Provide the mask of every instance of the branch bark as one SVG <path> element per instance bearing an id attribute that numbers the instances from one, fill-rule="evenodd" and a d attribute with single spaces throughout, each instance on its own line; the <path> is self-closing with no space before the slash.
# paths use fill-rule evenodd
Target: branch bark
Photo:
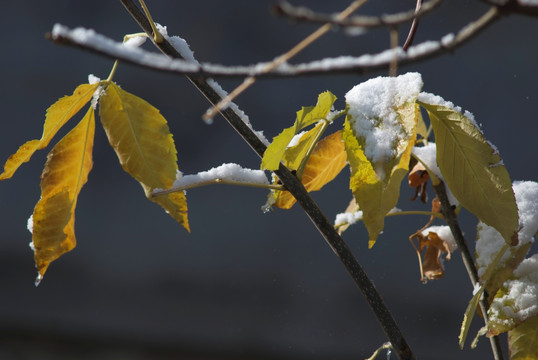
<path id="1" fill-rule="evenodd" d="M 252 77 L 257 78 L 268 77 L 272 78 L 355 73 L 362 74 L 375 71 L 389 69 L 392 62 L 396 61 L 402 66 L 415 63 L 451 52 L 476 36 L 487 27 L 500 18 L 501 13 L 494 5 L 483 15 L 460 30 L 456 35 L 448 34 L 437 41 L 428 41 L 409 47 L 406 52 L 401 48 L 389 49 L 377 54 L 368 54 L 357 57 L 346 56 L 334 58 L 328 58 L 306 63 L 294 65 L 285 63 L 266 73 L 267 63 L 261 63 L 251 66 L 228 66 L 209 64 L 196 65 L 180 59 L 166 52 L 173 59 L 139 49 L 120 48 L 120 44 L 88 30 L 86 36 L 81 38 L 60 33 L 47 36 L 52 40 L 58 43 L 75 46 L 109 57 L 154 70 L 185 75 L 191 78 L 198 77 Z"/>
<path id="2" fill-rule="evenodd" d="M 434 185 L 434 190 L 441 204 L 441 211 L 447 223 L 450 228 L 461 254 L 467 272 L 473 286 L 480 283 L 477 270 L 475 266 L 473 258 L 470 252 L 455 213 L 449 202 L 445 186 L 445 184 L 441 181 L 438 185 Z M 503 360 L 503 355 L 500 340 L 498 336 L 490 337 L 490 343 L 495 360 Z M 485 290 L 479 302 L 479 306 L 484 317 L 484 321 L 487 322 L 487 312 L 489 308 L 488 294 Z"/>
<path id="3" fill-rule="evenodd" d="M 400 13 L 376 16 L 370 16 L 358 15 L 343 19 L 336 19 L 334 15 L 317 13 L 305 7 L 296 7 L 286 2 L 282 2 L 272 8 L 275 15 L 288 17 L 290 20 L 307 22 L 312 23 L 327 23 L 341 27 L 349 27 L 370 28 L 398 26 L 420 17 L 436 8 L 443 0 L 431 0 L 422 6 L 420 10 L 413 10 Z"/>
<path id="4" fill-rule="evenodd" d="M 414 355 L 377 290 L 346 244 L 297 178 L 282 164 L 279 169 L 275 172 L 285 186 L 296 198 L 331 248 L 340 259 L 366 298 L 394 349 L 400 359 L 414 359 Z M 221 113 L 230 124 L 261 158 L 266 147 L 250 128 L 243 121 L 240 116 L 233 111 L 231 107 L 221 110 Z M 217 103 L 222 99 L 204 78 L 190 76 L 189 79 L 213 105 Z M 129 0 L 120 0 L 125 7 L 146 33 L 151 34 L 151 28 L 149 22 L 136 6 Z M 181 57 L 177 50 L 166 40 L 155 45 L 165 54 L 175 57 Z"/>

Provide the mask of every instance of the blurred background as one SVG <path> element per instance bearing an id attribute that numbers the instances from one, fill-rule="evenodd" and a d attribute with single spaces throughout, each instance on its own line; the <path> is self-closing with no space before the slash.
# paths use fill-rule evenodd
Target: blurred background
<path id="1" fill-rule="evenodd" d="M 267 192 L 259 189 L 213 186 L 188 191 L 191 228 L 190 235 L 154 204 L 146 200 L 140 186 L 122 171 L 101 127 L 97 127 L 94 154 L 94 168 L 80 196 L 77 209 L 77 248 L 52 264 L 39 288 L 33 285 L 36 275 L 26 222 L 40 196 L 39 179 L 47 151 L 39 152 L 9 180 L 0 184 L 0 359 L 358 359 L 367 357 L 386 340 L 357 287 L 299 207 L 262 214 Z M 2 1 L 0 84 L 0 158 L 2 162 L 27 140 L 40 137 L 46 108 L 86 80 L 89 73 L 106 79 L 113 61 L 79 50 L 54 45 L 43 37 L 57 23 L 90 28 L 120 41 L 124 34 L 140 31 L 118 0 Z M 520 16 L 504 17 L 472 41 L 450 54 L 401 68 L 398 72 L 417 71 L 423 74 L 424 91 L 435 93 L 474 113 L 489 140 L 498 147 L 513 180 L 538 180 L 536 161 L 538 59 L 537 20 Z M 464 311 L 473 291 L 458 253 L 446 264 L 446 277 L 421 285 L 417 257 L 407 238 L 428 220 L 424 217 L 393 217 L 386 220 L 386 228 L 371 251 L 367 249 L 367 236 L 362 224 L 352 226 L 343 236 L 386 300 L 415 354 L 422 359 L 492 359 L 488 339 L 482 339 L 476 350 L 458 348 L 457 339 Z M 168 33 L 186 38 L 199 60 L 230 65 L 267 61 L 283 53 L 318 27 L 310 24 L 294 24 L 269 12 L 272 1 L 149 1 L 148 5 L 156 22 L 168 26 Z M 114 79 L 125 89 L 152 103 L 168 120 L 177 144 L 180 170 L 189 175 L 228 162 L 235 162 L 245 167 L 258 168 L 260 160 L 219 116 L 210 127 L 200 120 L 209 104 L 185 79 L 121 64 Z M 271 138 L 293 122 L 301 106 L 315 105 L 318 93 L 329 89 L 339 98 L 335 107 L 344 108 L 343 95 L 357 83 L 388 72 L 259 81 L 236 101 L 249 116 L 253 126 Z M 335 30 L 301 53 L 293 62 L 306 61 L 332 56 L 372 53 L 388 48 L 389 34 L 384 28 L 356 38 Z M 422 20 L 414 43 L 436 39 L 458 29 L 488 10 L 480 1 L 449 0 Z M 345 209 L 351 197 L 345 169 L 335 181 L 313 196 L 330 219 Z M 373 15 L 414 9 L 413 0 L 371 1 L 360 12 Z M 294 5 L 307 5 L 317 11 L 336 12 L 346 7 L 349 1 L 293 0 Z M 476 220 L 464 210 L 459 218 L 472 249 Z M 429 206 L 408 202 L 414 191 L 403 185 L 400 208 L 429 210 Z M 239 80 L 221 80 L 222 87 L 231 91 Z M 482 326 L 482 319 L 475 319 L 470 337 Z M 409 25 L 399 28 L 402 43 Z M 337 131 L 340 122 L 328 130 Z"/>

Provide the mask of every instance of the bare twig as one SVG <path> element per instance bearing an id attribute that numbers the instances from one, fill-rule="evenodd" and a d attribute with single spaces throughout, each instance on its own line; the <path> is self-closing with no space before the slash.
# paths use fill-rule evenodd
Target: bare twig
<path id="1" fill-rule="evenodd" d="M 412 23 L 411 27 L 406 40 L 402 48 L 405 52 L 410 47 L 413 42 L 416 32 L 418 28 L 419 21 L 419 17 L 415 16 Z M 415 12 L 415 15 L 419 13 L 423 5 L 422 4 L 422 0 L 417 0 Z"/>
<path id="2" fill-rule="evenodd" d="M 181 186 L 175 186 L 171 188 L 163 190 L 155 190 L 151 195 L 151 197 L 157 197 L 169 194 L 176 192 L 181 192 L 185 190 L 201 187 L 205 186 L 218 184 L 231 185 L 264 189 L 281 190 L 281 191 L 286 189 L 281 185 L 278 185 L 257 183 L 253 183 L 242 181 L 238 181 L 229 179 L 219 178 L 215 178 L 217 179 L 212 179 L 189 184 Z"/>
<path id="3" fill-rule="evenodd" d="M 389 49 L 377 54 L 369 54 L 356 57 L 349 56 L 324 59 L 307 63 L 292 65 L 285 63 L 268 72 L 264 70 L 269 63 L 263 63 L 250 66 L 234 66 L 230 67 L 211 64 L 197 64 L 148 52 L 141 49 L 121 48 L 120 43 L 116 43 L 109 39 L 94 33 L 83 38 L 71 36 L 68 32 L 49 35 L 50 39 L 58 43 L 78 47 L 112 58 L 154 70 L 199 77 L 240 77 L 251 76 L 256 78 L 265 77 L 292 77 L 318 75 L 356 73 L 364 73 L 388 69 L 396 55 L 399 66 L 415 63 L 451 52 L 471 39 L 500 17 L 500 14 L 496 7 L 492 7 L 481 17 L 460 30 L 456 35 L 447 34 L 438 41 L 428 41 L 410 47 L 406 53 L 401 48 Z M 100 46 L 107 40 L 110 46 Z"/>
<path id="4" fill-rule="evenodd" d="M 286 188 L 298 201 L 328 244 L 344 265 L 364 295 L 392 345 L 396 353 L 400 359 L 414 359 L 414 355 L 379 293 L 346 244 L 333 227 L 331 223 L 322 212 L 301 183 L 286 167 L 281 164 L 279 169 L 275 172 Z M 232 108 L 228 107 L 220 112 L 229 123 L 243 138 L 261 158 L 266 148 L 264 144 L 253 131 Z M 190 76 L 189 79 L 213 105 L 222 99 L 214 88 L 209 85 L 204 78 Z M 120 0 L 125 7 L 146 33 L 150 33 L 151 27 L 147 20 L 131 0 Z M 163 53 L 177 58 L 181 55 L 165 38 L 162 43 L 155 44 Z"/>
<path id="5" fill-rule="evenodd" d="M 393 26 L 395 27 L 391 27 L 390 32 L 390 46 L 391 50 L 398 48 L 399 34 L 397 27 Z M 394 52 L 394 55 L 392 61 L 390 62 L 389 69 L 389 76 L 394 77 L 398 76 L 397 75 L 398 69 L 398 57 L 397 52 Z"/>
<path id="6" fill-rule="evenodd" d="M 328 32 L 331 28 L 331 24 L 325 24 L 300 42 L 286 53 L 278 57 L 273 61 L 269 63 L 262 69 L 261 73 L 268 73 L 289 60 L 315 41 Z M 204 114 L 204 120 L 212 119 L 219 111 L 223 109 L 242 92 L 252 85 L 255 81 L 257 77 L 250 75 L 236 88 Z M 354 0 L 346 9 L 339 13 L 336 17 L 337 20 L 341 20 L 346 18 L 349 16 L 368 0 Z"/>
<path id="7" fill-rule="evenodd" d="M 473 258 L 470 252 L 464 237 L 455 213 L 449 202 L 445 186 L 442 180 L 439 184 L 433 185 L 435 192 L 438 197 L 441 204 L 441 211 L 453 235 L 462 256 L 463 261 L 469 277 L 473 286 L 479 284 L 479 279 L 477 270 L 474 263 Z M 503 358 L 502 348 L 498 336 L 490 337 L 490 343 L 495 360 L 502 360 Z M 487 292 L 485 290 L 483 296 L 479 301 L 479 305 L 485 320 L 486 321 L 487 312 L 489 307 L 488 296 Z"/>
<path id="8" fill-rule="evenodd" d="M 356 27 L 365 28 L 386 27 L 397 26 L 403 24 L 420 17 L 436 8 L 443 0 L 431 0 L 423 5 L 419 11 L 413 10 L 395 14 L 389 14 L 377 16 L 361 16 L 357 15 L 344 19 L 338 20 L 334 15 L 317 13 L 305 7 L 296 7 L 286 2 L 282 2 L 274 6 L 273 10 L 276 15 L 285 16 L 295 21 L 302 21 L 316 23 L 329 23 L 335 26 L 346 27 Z"/>

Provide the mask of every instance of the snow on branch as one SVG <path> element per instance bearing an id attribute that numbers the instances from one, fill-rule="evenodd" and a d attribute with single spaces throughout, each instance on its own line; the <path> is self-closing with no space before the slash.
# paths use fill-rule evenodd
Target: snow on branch
<path id="1" fill-rule="evenodd" d="M 268 188 L 272 187 L 264 171 L 244 168 L 237 164 L 233 163 L 226 163 L 209 170 L 190 175 L 184 175 L 178 171 L 177 179 L 174 183 L 173 187 L 165 190 L 157 189 L 153 192 L 152 196 L 160 196 L 175 192 L 183 191 L 189 189 L 214 184 L 224 184 L 245 186 L 249 187 Z"/>
<path id="2" fill-rule="evenodd" d="M 420 61 L 452 51 L 469 40 L 501 16 L 497 8 L 493 6 L 483 15 L 460 30 L 456 35 L 448 34 L 436 41 L 426 41 L 410 47 L 405 51 L 400 47 L 386 50 L 376 54 L 367 54 L 356 57 L 350 56 L 344 56 L 323 59 L 295 65 L 284 63 L 270 72 L 264 72 L 268 63 L 262 63 L 246 66 L 227 66 L 215 64 L 203 63 L 198 64 L 164 55 L 148 52 L 142 49 L 125 47 L 120 43 L 99 34 L 92 30 L 80 28 L 72 29 L 56 24 L 49 38 L 55 42 L 78 47 L 109 57 L 147 68 L 172 73 L 204 77 L 244 77 L 248 76 L 263 77 L 289 77 L 309 75 L 317 75 L 356 72 L 354 73 L 364 73 L 389 68 L 392 62 L 396 61 L 401 65 Z"/>
<path id="3" fill-rule="evenodd" d="M 364 16 L 358 15 L 339 20 L 332 14 L 324 14 L 315 12 L 308 8 L 304 7 L 296 7 L 287 2 L 282 2 L 274 6 L 273 10 L 276 15 L 287 17 L 294 21 L 301 21 L 317 23 L 328 23 L 342 27 L 349 27 L 366 28 L 394 26 L 406 23 L 429 12 L 438 6 L 442 0 L 432 0 L 423 4 L 418 12 L 414 10 L 393 14 L 385 14 L 378 16 Z"/>

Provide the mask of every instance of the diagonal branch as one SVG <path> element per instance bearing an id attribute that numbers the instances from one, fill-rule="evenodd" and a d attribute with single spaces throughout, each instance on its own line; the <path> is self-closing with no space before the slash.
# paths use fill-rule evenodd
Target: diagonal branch
<path id="1" fill-rule="evenodd" d="M 275 172 L 285 186 L 296 198 L 331 248 L 340 259 L 366 298 L 370 306 L 375 314 L 393 347 L 400 359 L 414 359 L 413 354 L 381 296 L 346 244 L 297 178 L 282 164 L 279 169 Z M 229 123 L 243 138 L 259 156 L 263 156 L 266 147 L 253 131 L 232 108 L 228 107 L 220 112 Z M 190 76 L 189 79 L 204 95 L 213 105 L 222 98 L 204 78 Z M 130 0 L 120 0 L 147 34 L 151 31 L 150 24 Z M 166 39 L 161 43 L 155 45 L 165 54 L 175 57 L 180 57 L 179 53 Z"/>
<path id="2" fill-rule="evenodd" d="M 444 183 L 442 181 L 438 184 L 433 186 L 441 204 L 441 211 L 453 235 L 462 256 L 463 261 L 469 277 L 473 286 L 479 285 L 479 279 L 477 270 L 456 216 L 454 211 L 450 204 Z M 498 336 L 490 337 L 490 342 L 494 357 L 495 360 L 502 360 L 503 356 L 501 344 Z M 485 290 L 483 296 L 479 301 L 479 305 L 486 322 L 488 307 L 489 309 L 488 295 Z"/>

